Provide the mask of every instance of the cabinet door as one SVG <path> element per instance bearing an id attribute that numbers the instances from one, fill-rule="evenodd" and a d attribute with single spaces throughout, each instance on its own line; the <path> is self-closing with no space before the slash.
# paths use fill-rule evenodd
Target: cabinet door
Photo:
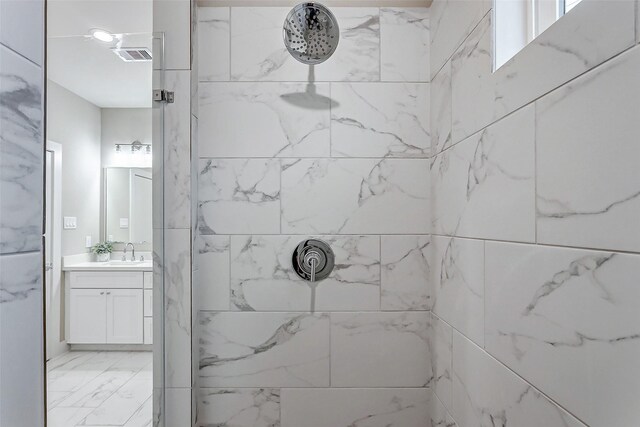
<path id="1" fill-rule="evenodd" d="M 143 289 L 109 289 L 106 291 L 107 299 L 107 313 L 106 317 L 107 325 L 106 329 L 107 337 L 107 343 L 114 344 L 143 344 Z"/>
<path id="2" fill-rule="evenodd" d="M 106 337 L 106 291 L 103 289 L 71 289 L 70 294 L 69 320 L 70 330 L 70 334 L 68 342 L 74 344 L 103 344 L 107 342 Z"/>

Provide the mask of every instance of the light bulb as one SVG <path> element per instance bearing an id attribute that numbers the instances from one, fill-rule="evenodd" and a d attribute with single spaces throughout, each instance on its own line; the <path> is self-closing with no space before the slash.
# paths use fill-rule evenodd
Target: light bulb
<path id="1" fill-rule="evenodd" d="M 92 29 L 90 32 L 91 36 L 97 40 L 98 40 L 102 42 L 108 43 L 112 42 L 115 38 L 116 37 L 112 34 L 104 30 L 98 29 Z"/>

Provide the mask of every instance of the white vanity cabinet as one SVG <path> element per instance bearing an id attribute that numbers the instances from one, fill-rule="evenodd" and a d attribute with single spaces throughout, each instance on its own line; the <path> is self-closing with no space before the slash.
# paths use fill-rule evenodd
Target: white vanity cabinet
<path id="1" fill-rule="evenodd" d="M 151 344 L 149 327 L 151 313 L 148 301 L 151 297 L 151 274 L 143 271 L 97 271 L 84 270 L 80 271 L 67 271 L 68 308 L 67 339 L 68 344 Z"/>

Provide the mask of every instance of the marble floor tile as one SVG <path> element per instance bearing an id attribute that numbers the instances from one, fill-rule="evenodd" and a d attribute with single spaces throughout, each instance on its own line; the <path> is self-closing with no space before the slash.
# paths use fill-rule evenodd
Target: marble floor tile
<path id="1" fill-rule="evenodd" d="M 331 386 L 336 387 L 425 387 L 432 381 L 433 375 L 431 371 L 429 345 L 429 312 L 387 312 L 383 313 L 331 313 Z"/>
<path id="2" fill-rule="evenodd" d="M 331 152 L 333 157 L 428 157 L 430 152 L 429 97 L 429 85 L 425 83 L 331 83 L 331 95 L 336 104 L 331 110 Z"/>
<path id="3" fill-rule="evenodd" d="M 281 390 L 282 410 L 282 427 L 352 427 L 356 426 L 371 427 L 423 427 L 427 425 L 431 390 L 424 388 L 417 388 L 343 389 L 335 388 L 331 389 L 285 389 Z"/>
<path id="4" fill-rule="evenodd" d="M 636 255 L 492 242 L 487 242 L 486 252 L 487 274 L 486 305 L 486 350 L 590 426 L 623 427 L 633 425 L 640 416 L 640 410 L 636 404 L 640 389 L 640 378 L 637 361 L 640 357 L 640 287 L 636 285 L 640 273 L 640 255 Z"/>
<path id="5" fill-rule="evenodd" d="M 329 317 L 325 314 L 229 312 L 224 313 L 200 312 L 200 387 L 325 387 L 329 385 Z"/>

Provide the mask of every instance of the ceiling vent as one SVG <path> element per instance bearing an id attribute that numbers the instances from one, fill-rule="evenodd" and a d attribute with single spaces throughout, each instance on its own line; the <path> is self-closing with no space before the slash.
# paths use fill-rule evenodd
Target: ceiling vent
<path id="1" fill-rule="evenodd" d="M 121 59 L 126 62 L 144 62 L 151 61 L 152 59 L 151 51 L 146 48 L 112 48 L 111 50 Z"/>

